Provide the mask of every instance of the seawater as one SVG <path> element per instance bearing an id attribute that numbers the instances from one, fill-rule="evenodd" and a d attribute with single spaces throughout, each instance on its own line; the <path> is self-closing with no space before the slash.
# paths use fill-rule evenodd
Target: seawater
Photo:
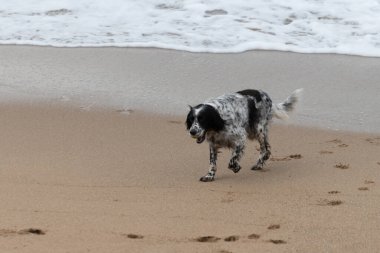
<path id="1" fill-rule="evenodd" d="M 106 46 L 127 47 L 154 47 L 189 51 L 193 52 L 234 53 L 255 49 L 289 51 L 305 53 L 332 53 L 380 57 L 380 0 L 301 0 L 276 1 L 272 0 L 256 0 L 252 1 L 240 0 L 146 0 L 142 1 L 138 0 L 64 0 L 60 1 L 42 0 L 0 0 L 0 44 L 15 44 L 66 47 L 102 47 Z"/>

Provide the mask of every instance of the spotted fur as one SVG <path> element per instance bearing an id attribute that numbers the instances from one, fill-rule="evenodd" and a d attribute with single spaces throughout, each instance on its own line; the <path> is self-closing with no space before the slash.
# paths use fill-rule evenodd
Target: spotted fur
<path id="1" fill-rule="evenodd" d="M 214 180 L 217 168 L 216 163 L 219 148 L 228 148 L 232 149 L 232 155 L 228 165 L 229 169 L 236 173 L 241 169 L 239 162 L 244 152 L 246 140 L 248 139 L 252 140 L 256 139 L 260 144 L 260 155 L 258 160 L 251 170 L 262 170 L 265 161 L 269 159 L 271 153 L 268 138 L 268 128 L 273 116 L 284 120 L 288 117 L 287 112 L 293 111 L 295 103 L 298 101 L 301 89 L 294 91 L 283 103 L 273 104 L 268 94 L 260 90 L 245 90 L 211 99 L 207 100 L 202 104 L 190 108 L 186 121 L 186 125 L 190 135 L 197 140 L 200 145 L 205 139 L 209 143 L 210 155 L 210 166 L 207 174 L 199 179 L 204 182 Z"/>

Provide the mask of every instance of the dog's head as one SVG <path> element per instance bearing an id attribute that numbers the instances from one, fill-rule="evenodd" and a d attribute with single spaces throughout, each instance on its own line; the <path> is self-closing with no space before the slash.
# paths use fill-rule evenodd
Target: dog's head
<path id="1" fill-rule="evenodd" d="M 213 107 L 205 104 L 201 104 L 194 107 L 190 106 L 190 110 L 187 116 L 186 123 L 187 129 L 189 132 L 190 136 L 196 139 L 197 143 L 202 143 L 205 139 L 207 132 L 212 131 L 218 132 L 224 128 L 224 121 L 221 117 L 217 110 Z"/>

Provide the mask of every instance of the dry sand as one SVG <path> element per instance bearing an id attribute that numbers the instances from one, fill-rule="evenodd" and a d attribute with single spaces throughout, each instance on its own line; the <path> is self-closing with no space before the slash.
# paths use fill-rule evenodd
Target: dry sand
<path id="1" fill-rule="evenodd" d="M 380 205 L 380 135 L 344 133 L 292 126 L 272 125 L 271 132 L 273 158 L 261 172 L 248 170 L 258 156 L 257 143 L 251 142 L 242 161 L 242 169 L 237 175 L 227 169 L 229 150 L 224 150 L 220 157 L 216 182 L 204 183 L 197 181 L 208 169 L 208 149 L 206 144 L 198 145 L 186 133 L 182 117 L 161 116 L 134 111 L 128 115 L 115 111 L 82 111 L 71 107 L 65 108 L 48 105 L 19 105 L 0 106 L 0 200 L 0 252 L 234 252 L 377 252 L 380 247 L 379 233 L 380 229 L 379 211 Z"/>

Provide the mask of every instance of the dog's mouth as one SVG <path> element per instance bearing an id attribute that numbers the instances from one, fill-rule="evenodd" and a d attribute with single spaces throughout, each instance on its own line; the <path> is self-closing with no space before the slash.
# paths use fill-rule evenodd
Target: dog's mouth
<path id="1" fill-rule="evenodd" d="M 205 133 L 203 134 L 199 137 L 196 138 L 196 142 L 199 144 L 201 144 L 205 139 Z"/>
<path id="2" fill-rule="evenodd" d="M 206 132 L 203 132 L 200 136 L 192 135 L 191 137 L 197 140 L 195 141 L 199 144 L 200 144 L 204 141 L 206 136 Z"/>

